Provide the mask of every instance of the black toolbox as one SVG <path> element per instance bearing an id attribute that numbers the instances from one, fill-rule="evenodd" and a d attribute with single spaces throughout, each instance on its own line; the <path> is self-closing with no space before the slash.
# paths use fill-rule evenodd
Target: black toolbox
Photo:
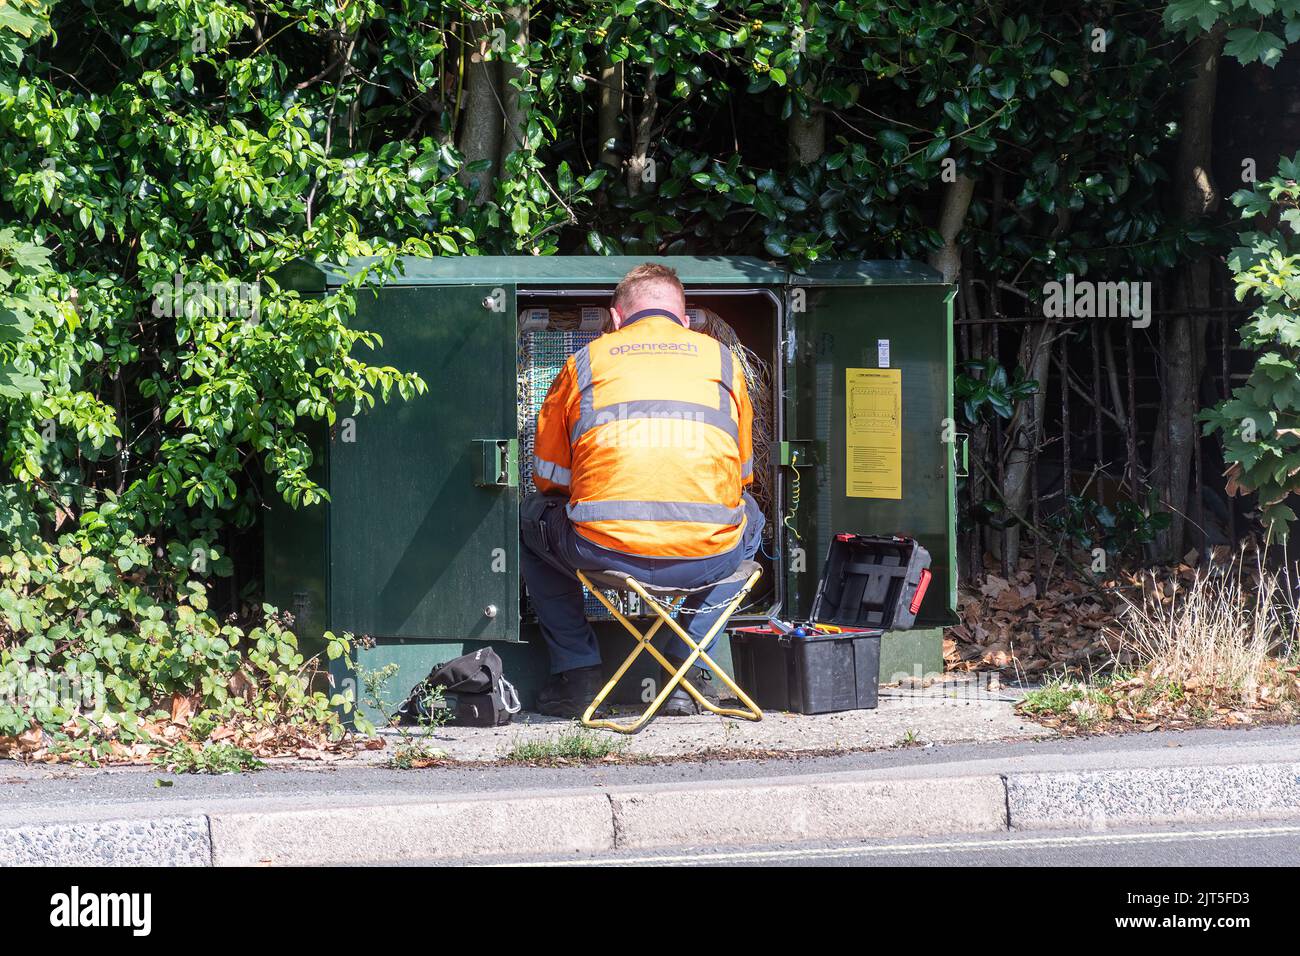
<path id="1" fill-rule="evenodd" d="M 877 703 L 881 630 L 876 629 L 827 634 L 811 634 L 805 637 L 782 635 L 765 626 L 739 628 L 730 632 L 734 679 L 762 709 L 810 714 L 875 708 Z"/>
<path id="2" fill-rule="evenodd" d="M 812 622 L 840 629 L 827 634 L 805 626 L 805 636 L 779 633 L 769 626 L 735 628 L 730 635 L 735 680 L 761 708 L 809 714 L 875 708 L 878 701 L 880 639 L 885 630 L 911 628 L 930 580 L 930 554 L 912 539 L 894 536 L 884 537 L 843 533 L 833 538 L 812 608 Z"/>

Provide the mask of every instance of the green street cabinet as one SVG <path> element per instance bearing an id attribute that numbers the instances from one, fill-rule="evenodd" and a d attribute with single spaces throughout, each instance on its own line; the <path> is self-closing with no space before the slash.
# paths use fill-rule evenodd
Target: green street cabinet
<path id="1" fill-rule="evenodd" d="M 305 650 L 318 650 L 325 630 L 368 638 L 353 667 L 334 664 L 335 685 L 350 683 L 373 717 L 393 708 L 434 665 L 491 641 L 528 705 L 547 673 L 547 657 L 519 577 L 518 502 L 529 486 L 531 431 L 537 408 L 567 355 L 599 335 L 598 315 L 619 279 L 643 257 L 465 257 L 402 260 L 400 274 L 358 293 L 355 323 L 382 335 L 382 348 L 357 355 L 362 360 L 418 373 L 429 386 L 425 394 L 359 411 L 340 407 L 336 424 L 318 438 L 314 467 L 330 503 L 293 510 L 272 493 L 265 528 L 265 600 L 292 613 Z M 953 429 L 952 287 L 927 266 L 907 261 L 821 262 L 799 275 L 757 259 L 734 257 L 662 257 L 681 276 L 693 315 L 705 310 L 723 321 L 761 366 L 767 389 L 755 408 L 768 444 L 756 460 L 768 512 L 760 585 L 736 619 L 807 618 L 831 535 L 841 531 L 915 536 L 932 554 L 934 578 L 913 631 L 885 635 L 881 680 L 941 669 L 941 627 L 955 622 L 955 435 Z M 281 274 L 280 282 L 305 294 L 323 294 L 367 264 L 357 260 L 346 267 L 299 264 Z M 592 597 L 587 603 L 607 661 L 616 664 L 626 654 L 628 637 Z M 653 694 L 657 673 L 644 654 L 645 674 L 620 685 L 631 695 Z M 715 652 L 724 665 L 730 653 L 724 640 Z"/>

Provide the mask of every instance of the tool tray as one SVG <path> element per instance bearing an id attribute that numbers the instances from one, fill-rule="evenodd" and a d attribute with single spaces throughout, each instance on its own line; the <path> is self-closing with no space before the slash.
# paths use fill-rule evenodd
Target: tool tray
<path id="1" fill-rule="evenodd" d="M 898 630 L 912 627 L 931 579 L 929 552 L 913 539 L 899 536 L 873 536 L 840 532 L 832 539 L 811 611 L 811 621 L 830 625 Z"/>

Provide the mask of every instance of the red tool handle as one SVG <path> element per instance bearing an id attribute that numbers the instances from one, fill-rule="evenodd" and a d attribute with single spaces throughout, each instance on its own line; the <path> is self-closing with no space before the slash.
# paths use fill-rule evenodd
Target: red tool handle
<path id="1" fill-rule="evenodd" d="M 910 612 L 914 615 L 918 612 L 929 584 L 932 577 L 931 571 L 928 569 L 923 569 L 909 608 Z"/>

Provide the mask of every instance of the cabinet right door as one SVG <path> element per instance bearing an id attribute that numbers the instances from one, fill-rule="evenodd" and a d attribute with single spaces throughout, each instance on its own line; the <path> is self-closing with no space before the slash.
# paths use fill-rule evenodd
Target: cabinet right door
<path id="1" fill-rule="evenodd" d="M 926 267 L 907 263 L 836 263 L 810 275 L 793 277 L 787 293 L 785 435 L 797 457 L 785 470 L 786 511 L 798 537 L 787 531 L 787 591 L 799 616 L 808 615 L 831 537 L 838 532 L 914 536 L 931 553 L 933 578 L 917 618 L 916 627 L 956 624 L 955 478 L 953 408 L 952 288 Z"/>

